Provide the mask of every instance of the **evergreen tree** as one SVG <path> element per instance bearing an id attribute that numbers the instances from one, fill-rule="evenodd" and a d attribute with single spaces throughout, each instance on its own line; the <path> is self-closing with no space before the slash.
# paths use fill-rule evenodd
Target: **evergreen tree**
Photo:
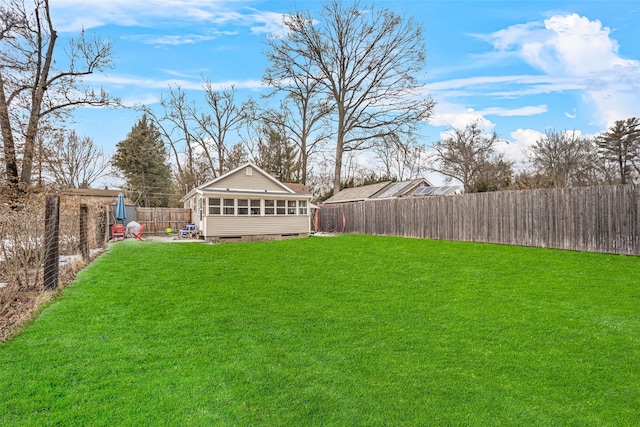
<path id="1" fill-rule="evenodd" d="M 147 119 L 145 114 L 140 121 L 136 123 L 125 139 L 117 144 L 117 149 L 111 162 L 124 176 L 131 192 L 130 197 L 145 207 L 168 207 L 171 185 L 171 168 L 167 161 L 168 155 L 160 133 L 153 123 Z"/>
<path id="2" fill-rule="evenodd" d="M 625 120 L 619 120 L 597 139 L 601 155 L 606 159 L 616 164 L 621 184 L 631 183 L 633 176 L 633 172 L 632 165 L 639 172 L 640 154 L 640 119 L 635 117 Z"/>
<path id="3" fill-rule="evenodd" d="M 257 165 L 261 168 L 273 174 L 280 182 L 298 182 L 300 178 L 297 173 L 299 171 L 297 159 L 297 152 L 295 146 L 287 141 L 286 137 L 272 128 L 266 127 L 264 131 L 266 141 L 259 141 L 258 146 L 258 156 Z"/>

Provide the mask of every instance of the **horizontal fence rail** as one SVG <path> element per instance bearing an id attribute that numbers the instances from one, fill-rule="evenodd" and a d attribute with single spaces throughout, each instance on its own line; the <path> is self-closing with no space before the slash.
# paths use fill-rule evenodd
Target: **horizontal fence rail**
<path id="1" fill-rule="evenodd" d="M 449 196 L 414 197 L 344 204 L 340 206 L 344 219 L 344 232 L 349 233 L 392 235 L 433 239 L 491 243 L 622 254 L 640 255 L 640 188 L 635 185 L 506 191 Z M 335 215 L 335 205 L 330 209 L 318 209 L 319 223 L 323 224 L 322 215 Z"/>
<path id="2" fill-rule="evenodd" d="M 171 228 L 175 232 L 179 231 L 181 227 L 185 227 L 187 223 L 191 221 L 191 210 L 182 208 L 148 208 L 138 207 L 136 210 L 136 221 L 141 224 L 145 224 L 144 234 L 164 234 L 166 229 Z"/>

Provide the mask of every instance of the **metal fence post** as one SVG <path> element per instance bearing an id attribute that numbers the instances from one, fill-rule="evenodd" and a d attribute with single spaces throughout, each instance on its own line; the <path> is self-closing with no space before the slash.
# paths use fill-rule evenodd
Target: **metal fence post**
<path id="1" fill-rule="evenodd" d="M 44 276 L 44 290 L 55 290 L 58 288 L 59 276 L 59 244 L 60 222 L 60 197 L 57 195 L 47 195 L 45 201 L 45 234 L 44 239 L 45 249 L 43 278 Z"/>
<path id="2" fill-rule="evenodd" d="M 88 232 L 88 204 L 81 204 L 79 211 L 79 247 L 82 258 L 85 263 L 89 263 L 89 255 Z"/>

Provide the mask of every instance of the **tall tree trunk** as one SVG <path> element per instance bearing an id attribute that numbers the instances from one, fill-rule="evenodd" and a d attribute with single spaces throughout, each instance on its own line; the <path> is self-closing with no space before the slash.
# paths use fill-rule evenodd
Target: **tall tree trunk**
<path id="1" fill-rule="evenodd" d="M 2 73 L 0 71 L 0 127 L 2 134 L 3 147 L 4 151 L 6 175 L 7 183 L 12 189 L 16 189 L 19 181 L 17 161 L 15 146 L 9 113 L 7 101 L 5 93 L 4 80 Z"/>
<path id="2" fill-rule="evenodd" d="M 334 176 L 334 182 L 333 195 L 335 195 L 339 192 L 341 188 L 341 173 L 343 157 L 343 149 L 342 136 L 339 134 L 336 149 L 335 171 Z"/>
<path id="3" fill-rule="evenodd" d="M 32 98 L 32 102 L 25 140 L 22 169 L 20 182 L 27 186 L 31 185 L 31 179 L 36 138 L 38 130 L 38 126 L 40 118 L 42 103 L 47 86 L 57 35 L 52 23 L 49 11 L 49 5 L 46 1 L 45 6 L 46 19 L 50 34 L 50 39 L 48 43 L 44 60 L 39 56 L 35 85 L 36 89 Z M 38 45 L 42 47 L 43 39 L 40 25 L 39 24 L 38 41 Z M 38 7 L 36 9 L 36 20 L 40 20 Z"/>

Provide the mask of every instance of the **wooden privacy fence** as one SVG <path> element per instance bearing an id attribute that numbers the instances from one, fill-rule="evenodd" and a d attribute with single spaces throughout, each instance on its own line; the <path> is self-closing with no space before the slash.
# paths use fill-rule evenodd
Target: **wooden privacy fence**
<path id="1" fill-rule="evenodd" d="M 417 198 L 406 198 L 360 202 L 342 205 L 345 221 L 345 233 L 377 234 L 449 240 L 493 243 L 598 252 L 640 255 L 640 187 L 633 185 L 622 186 L 547 189 L 482 193 L 453 196 L 441 196 Z M 323 215 L 322 208 L 318 214 Z"/>
<path id="2" fill-rule="evenodd" d="M 191 210 L 182 208 L 148 208 L 138 207 L 136 210 L 136 221 L 141 224 L 145 224 L 145 228 L 144 232 L 148 234 L 164 234 L 167 228 L 172 228 L 176 233 L 180 228 L 185 227 L 187 223 L 191 221 Z"/>

